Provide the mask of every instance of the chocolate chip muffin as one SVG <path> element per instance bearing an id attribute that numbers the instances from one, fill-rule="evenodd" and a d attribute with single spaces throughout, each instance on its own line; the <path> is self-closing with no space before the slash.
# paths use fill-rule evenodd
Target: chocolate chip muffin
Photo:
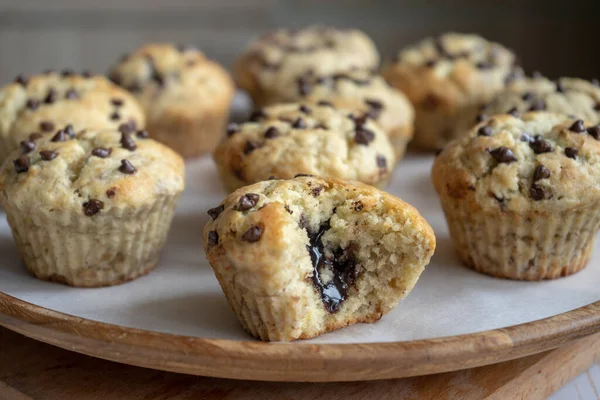
<path id="1" fill-rule="evenodd" d="M 122 123 L 131 123 L 133 128 L 143 128 L 145 121 L 143 112 L 137 101 L 126 91 L 113 84 L 102 76 L 93 76 L 88 73 L 78 74 L 65 70 L 60 73 L 50 72 L 29 77 L 21 76 L 17 77 L 14 82 L 0 89 L 0 164 L 14 150 L 20 147 L 27 148 L 32 140 L 42 135 L 54 135 L 57 130 L 69 124 L 76 130 L 87 129 L 117 129 Z"/>
<path id="2" fill-rule="evenodd" d="M 595 124 L 600 122 L 600 87 L 597 81 L 591 82 L 575 78 L 561 78 L 556 81 L 552 81 L 537 74 L 535 77 L 518 80 L 507 86 L 507 88 L 496 95 L 492 100 L 482 111 L 481 120 L 495 114 L 511 113 L 511 114 L 542 110 L 565 114 L 571 117 L 589 121 Z"/>
<path id="3" fill-rule="evenodd" d="M 397 160 L 401 159 L 413 134 L 414 109 L 404 94 L 388 85 L 383 78 L 366 70 L 353 70 L 326 75 L 317 75 L 311 72 L 306 73 L 298 78 L 298 85 L 285 86 L 279 87 L 278 102 L 295 102 L 300 101 L 315 104 L 322 104 L 347 109 L 358 115 L 367 113 L 370 118 L 376 121 L 387 134 L 396 152 Z"/>
<path id="4" fill-rule="evenodd" d="M 292 178 L 298 174 L 306 174 L 355 180 L 381 187 L 387 184 L 395 162 L 394 151 L 387 136 L 367 114 L 355 115 L 327 104 L 316 105 L 300 104 L 284 104 L 269 107 L 254 113 L 249 122 L 239 125 L 235 124 L 229 125 L 227 138 L 219 144 L 214 154 L 220 176 L 225 188 L 231 191 L 243 186 L 274 177 L 284 179 Z"/>
<path id="5" fill-rule="evenodd" d="M 227 72 L 218 64 L 206 58 L 202 52 L 190 46 L 177 46 L 169 44 L 149 44 L 126 56 L 110 73 L 111 79 L 134 94 L 145 110 L 147 119 L 147 128 L 151 137 L 169 146 L 185 157 L 194 157 L 206 152 L 212 151 L 222 136 L 229 117 L 230 107 L 235 91 L 233 82 Z"/>
<path id="6" fill-rule="evenodd" d="M 504 88 L 506 84 L 522 75 L 521 69 L 515 66 L 516 56 L 503 46 L 475 35 L 449 33 L 436 38 L 428 38 L 399 52 L 395 60 L 384 68 L 382 73 L 391 85 L 403 91 L 412 102 L 416 110 L 415 134 L 414 143 L 417 147 L 427 150 L 436 150 L 442 148 L 451 140 L 463 134 L 473 126 L 482 106 L 489 102 L 496 93 Z"/>
<path id="7" fill-rule="evenodd" d="M 589 259 L 600 223 L 600 126 L 569 118 L 563 115 L 545 112 L 529 112 L 519 118 L 511 115 L 498 115 L 478 125 L 466 136 L 451 143 L 435 160 L 432 173 L 434 185 L 440 197 L 457 254 L 465 265 L 490 275 L 507 278 L 525 280 L 551 279 L 572 274 L 584 268 Z"/>
<path id="8" fill-rule="evenodd" d="M 280 102 L 282 88 L 297 88 L 301 91 L 304 84 L 303 77 L 306 73 L 311 72 L 316 75 L 327 75 L 352 69 L 376 69 L 379 63 L 379 56 L 375 45 L 364 33 L 357 30 L 342 30 L 317 26 L 311 26 L 298 30 L 279 30 L 262 37 L 251 43 L 246 51 L 237 61 L 234 67 L 234 76 L 239 87 L 248 91 L 257 106 L 261 107 Z"/>
<path id="9" fill-rule="evenodd" d="M 157 264 L 174 212 L 177 198 L 184 188 L 184 161 L 173 151 L 148 137 L 145 131 L 134 131 L 129 124 L 123 124 L 119 130 L 92 131 L 88 130 L 76 131 L 70 126 L 59 130 L 52 135 L 31 140 L 28 145 L 11 153 L 0 169 L 0 203 L 4 208 L 19 251 L 28 269 L 38 278 L 80 287 L 92 287 L 114 285 L 131 280 L 152 270 Z"/>
<path id="10" fill-rule="evenodd" d="M 263 181 L 240 189 L 230 195 L 218 206 L 207 211 L 212 219 L 204 228 L 204 246 L 207 257 L 231 306 L 245 329 L 254 336 L 264 341 L 286 341 L 309 338 L 355 323 L 377 321 L 410 292 L 432 256 L 436 245 L 433 230 L 412 206 L 391 195 L 364 184 L 328 178 L 300 177 L 290 180 Z"/>

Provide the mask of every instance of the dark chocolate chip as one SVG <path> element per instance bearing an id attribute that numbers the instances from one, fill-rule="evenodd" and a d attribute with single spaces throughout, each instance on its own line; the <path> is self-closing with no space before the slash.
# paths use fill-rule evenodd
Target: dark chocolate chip
<path id="1" fill-rule="evenodd" d="M 530 188 L 530 189 L 529 193 L 531 198 L 535 201 L 540 201 L 545 199 L 547 195 L 545 189 L 541 186 L 534 183 Z"/>
<path id="2" fill-rule="evenodd" d="M 145 139 L 149 138 L 149 135 L 147 131 L 145 130 L 139 130 L 136 132 L 136 136 L 141 139 Z"/>
<path id="3" fill-rule="evenodd" d="M 61 75 L 64 77 L 69 77 L 74 75 L 74 74 L 73 70 L 69 69 L 65 69 L 61 71 Z"/>
<path id="4" fill-rule="evenodd" d="M 430 68 L 434 67 L 437 63 L 438 62 L 434 59 L 429 59 L 431 60 L 427 60 L 424 65 L 429 68 Z"/>
<path id="5" fill-rule="evenodd" d="M 239 132 L 240 130 L 240 128 L 238 124 L 234 123 L 230 123 L 227 127 L 227 129 L 226 131 L 228 136 L 230 137 Z"/>
<path id="6" fill-rule="evenodd" d="M 550 143 L 542 138 L 539 134 L 534 138 L 533 142 L 530 142 L 530 146 L 536 154 L 548 153 L 553 151 L 553 149 Z"/>
<path id="7" fill-rule="evenodd" d="M 26 141 L 21 141 L 20 144 L 21 149 L 24 155 L 25 154 L 29 153 L 32 151 L 36 148 L 36 145 L 34 141 L 28 140 Z"/>
<path id="8" fill-rule="evenodd" d="M 382 155 L 377 155 L 376 160 L 377 166 L 381 169 L 383 170 L 387 169 L 387 159 Z"/>
<path id="9" fill-rule="evenodd" d="M 66 91 L 65 96 L 66 99 L 73 100 L 79 99 L 79 96 L 75 89 L 71 88 Z"/>
<path id="10" fill-rule="evenodd" d="M 65 130 L 58 130 L 51 140 L 53 142 L 63 142 L 69 139 L 68 138 L 68 137 L 64 131 Z"/>
<path id="11" fill-rule="evenodd" d="M 28 82 L 28 78 L 25 76 L 21 74 L 22 75 L 18 75 L 15 79 L 14 82 L 19 84 L 23 86 L 26 86 Z"/>
<path id="12" fill-rule="evenodd" d="M 108 197 L 110 199 L 114 198 L 116 195 L 116 188 L 114 187 L 111 188 L 106 191 L 107 198 Z"/>
<path id="13" fill-rule="evenodd" d="M 135 167 L 131 164 L 131 162 L 126 159 L 122 159 L 124 160 L 121 160 L 121 166 L 119 167 L 119 171 L 125 174 L 131 175 L 136 173 L 137 171 Z"/>
<path id="14" fill-rule="evenodd" d="M 598 125 L 591 127 L 587 128 L 587 133 L 597 140 L 600 140 L 600 125 Z"/>
<path id="15" fill-rule="evenodd" d="M 529 109 L 529 111 L 541 111 L 546 109 L 546 105 L 544 101 L 542 100 L 537 100 L 533 102 Z"/>
<path id="16" fill-rule="evenodd" d="M 596 103 L 594 107 L 595 112 L 596 111 L 600 111 L 600 102 L 598 103 Z"/>
<path id="17" fill-rule="evenodd" d="M 224 205 L 219 205 L 219 206 L 212 208 L 207 211 L 208 215 L 212 218 L 213 221 L 217 219 L 222 212 L 224 211 Z"/>
<path id="18" fill-rule="evenodd" d="M 30 160 L 28 156 L 23 155 L 13 161 L 14 168 L 17 173 L 23 173 L 28 171 L 30 166 Z"/>
<path id="19" fill-rule="evenodd" d="M 284 205 L 285 210 L 291 215 L 293 215 L 293 211 L 290 209 L 289 205 L 285 204 L 287 205 Z"/>
<path id="20" fill-rule="evenodd" d="M 29 140 L 34 141 L 35 141 L 43 137 L 43 135 L 39 133 L 31 133 L 29 136 Z"/>
<path id="21" fill-rule="evenodd" d="M 122 133 L 120 142 L 122 147 L 130 151 L 134 151 L 138 148 L 131 136 L 127 133 Z"/>
<path id="22" fill-rule="evenodd" d="M 304 120 L 300 117 L 299 117 L 292 123 L 292 127 L 296 129 L 306 129 L 307 127 L 307 126 Z"/>
<path id="23" fill-rule="evenodd" d="M 494 65 L 491 61 L 482 61 L 477 63 L 476 64 L 476 68 L 485 70 L 486 69 L 491 69 L 495 66 Z"/>
<path id="24" fill-rule="evenodd" d="M 142 90 L 142 85 L 138 82 L 134 82 L 126 88 L 128 91 L 133 92 L 141 92 Z"/>
<path id="25" fill-rule="evenodd" d="M 518 161 L 518 160 L 512 151 L 506 147 L 502 146 L 489 151 L 490 155 L 499 163 L 510 163 Z"/>
<path id="26" fill-rule="evenodd" d="M 207 236 L 207 247 L 210 248 L 216 246 L 219 242 L 219 236 L 217 232 L 215 231 L 210 231 Z"/>
<path id="27" fill-rule="evenodd" d="M 252 193 L 248 193 L 242 196 L 241 196 L 235 209 L 239 211 L 246 211 L 254 207 L 257 203 L 260 197 L 258 194 Z"/>
<path id="28" fill-rule="evenodd" d="M 51 88 L 48 92 L 44 100 L 44 103 L 49 104 L 51 104 L 55 102 L 57 98 L 57 94 L 55 90 Z"/>
<path id="29" fill-rule="evenodd" d="M 520 115 L 517 108 L 515 107 L 514 107 L 507 111 L 507 114 L 511 115 L 516 118 L 518 118 Z"/>
<path id="30" fill-rule="evenodd" d="M 258 122 L 262 120 L 267 117 L 266 113 L 262 110 L 256 110 L 252 112 L 249 118 L 249 121 L 254 122 Z"/>
<path id="31" fill-rule="evenodd" d="M 124 100 L 119 98 L 112 98 L 111 100 L 111 104 L 116 107 L 119 107 L 123 106 L 124 102 Z"/>
<path id="32" fill-rule="evenodd" d="M 300 104 L 299 111 L 307 115 L 310 115 L 312 111 L 310 107 L 306 105 L 302 104 L 301 106 Z"/>
<path id="33" fill-rule="evenodd" d="M 121 117 L 120 113 L 116 111 L 115 111 L 109 115 L 110 120 L 116 121 L 120 119 Z"/>
<path id="34" fill-rule="evenodd" d="M 383 109 L 384 107 L 383 103 L 381 101 L 372 99 L 366 99 L 365 102 L 370 108 L 379 109 Z"/>
<path id="35" fill-rule="evenodd" d="M 244 148 L 244 154 L 247 155 L 251 153 L 255 150 L 261 147 L 261 144 L 258 142 L 250 139 L 250 140 L 247 141 Z"/>
<path id="36" fill-rule="evenodd" d="M 129 123 L 122 123 L 124 124 L 120 124 L 118 128 L 119 132 L 123 134 L 129 134 L 133 133 L 134 129 Z"/>
<path id="37" fill-rule="evenodd" d="M 93 216 L 100 212 L 104 207 L 104 203 L 102 201 L 95 199 L 91 199 L 87 202 L 83 203 L 83 210 L 85 215 L 89 217 Z"/>
<path id="38" fill-rule="evenodd" d="M 266 138 L 270 139 L 275 138 L 281 135 L 281 132 L 276 127 L 272 126 L 273 127 L 269 127 L 265 132 L 265 138 Z"/>
<path id="39" fill-rule="evenodd" d="M 312 86 L 310 82 L 304 77 L 300 77 L 296 79 L 297 88 L 298 86 L 298 91 L 301 96 L 305 96 L 309 95 L 312 91 Z"/>
<path id="40" fill-rule="evenodd" d="M 535 98 L 535 94 L 531 92 L 526 92 L 521 96 L 522 100 L 526 101 L 530 101 L 534 99 Z"/>
<path id="41" fill-rule="evenodd" d="M 324 188 L 321 186 L 316 186 L 318 187 L 314 187 L 311 189 L 311 193 L 314 197 L 318 197 L 321 193 Z"/>
<path id="42" fill-rule="evenodd" d="M 582 133 L 586 131 L 586 129 L 583 120 L 576 120 L 569 128 L 569 130 L 576 133 Z"/>
<path id="43" fill-rule="evenodd" d="M 568 147 L 564 149 L 565 155 L 569 158 L 573 159 L 577 159 L 578 151 L 578 149 L 572 147 Z"/>
<path id="44" fill-rule="evenodd" d="M 484 121 L 488 119 L 489 118 L 486 114 L 482 113 L 481 113 L 476 116 L 476 122 L 479 123 Z"/>
<path id="45" fill-rule="evenodd" d="M 31 110 L 35 110 L 39 108 L 40 104 L 41 103 L 37 100 L 33 99 L 28 99 L 26 103 L 26 107 Z"/>
<path id="46" fill-rule="evenodd" d="M 486 136 L 488 137 L 492 135 L 493 133 L 493 131 L 491 127 L 486 125 L 487 126 L 480 127 L 477 132 L 478 136 Z"/>
<path id="47" fill-rule="evenodd" d="M 353 202 L 353 207 L 354 211 L 359 212 L 364 208 L 364 204 L 360 201 L 357 201 Z"/>
<path id="48" fill-rule="evenodd" d="M 75 131 L 72 125 L 71 124 L 67 124 L 63 130 L 67 136 L 72 139 L 73 138 L 75 137 Z"/>
<path id="49" fill-rule="evenodd" d="M 45 161 L 50 161 L 54 159 L 58 156 L 58 152 L 50 150 L 43 150 L 39 153 L 40 155 L 42 160 Z"/>
<path id="50" fill-rule="evenodd" d="M 365 128 L 358 128 L 355 130 L 355 134 L 354 139 L 357 144 L 363 145 L 367 145 L 375 139 L 375 134 L 371 131 Z"/>
<path id="51" fill-rule="evenodd" d="M 525 133 L 521 136 L 520 140 L 524 142 L 531 143 L 534 141 L 534 138 L 530 135 L 526 133 Z"/>
<path id="52" fill-rule="evenodd" d="M 110 156 L 112 152 L 112 148 L 108 148 L 98 147 L 99 148 L 94 148 L 91 153 L 94 156 L 101 158 L 106 158 Z"/>
<path id="53" fill-rule="evenodd" d="M 242 236 L 242 240 L 252 243 L 259 241 L 261 239 L 263 232 L 262 226 L 258 225 L 252 225 Z"/>
<path id="54" fill-rule="evenodd" d="M 335 108 L 335 106 L 330 102 L 325 100 L 321 100 L 317 102 L 317 105 L 320 106 Z"/>
<path id="55" fill-rule="evenodd" d="M 538 181 L 540 180 L 549 178 L 551 174 L 549 170 L 544 166 L 542 165 L 537 165 L 534 171 L 533 178 L 534 181 Z"/>

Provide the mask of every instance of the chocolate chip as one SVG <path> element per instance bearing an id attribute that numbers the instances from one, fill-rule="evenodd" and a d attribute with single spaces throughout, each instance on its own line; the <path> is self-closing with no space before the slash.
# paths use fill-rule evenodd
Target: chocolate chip
<path id="1" fill-rule="evenodd" d="M 94 148 L 91 153 L 94 156 L 101 158 L 106 158 L 110 156 L 112 152 L 112 148 L 108 148 L 98 147 L 99 148 Z"/>
<path id="2" fill-rule="evenodd" d="M 506 147 L 502 146 L 489 151 L 490 155 L 499 163 L 510 163 L 518 161 L 518 160 L 512 151 Z"/>
<path id="3" fill-rule="evenodd" d="M 434 67 L 437 63 L 438 62 L 434 59 L 429 59 L 431 60 L 426 61 L 424 65 L 429 68 L 430 68 Z"/>
<path id="4" fill-rule="evenodd" d="M 492 135 L 493 133 L 493 131 L 491 127 L 489 126 L 482 126 L 484 127 L 480 127 L 477 132 L 478 136 L 484 136 L 488 137 Z"/>
<path id="5" fill-rule="evenodd" d="M 387 169 L 387 159 L 382 155 L 377 155 L 376 160 L 377 166 L 381 169 L 383 170 Z"/>
<path id="6" fill-rule="evenodd" d="M 114 112 L 110 114 L 109 119 L 110 117 L 110 120 L 116 121 L 120 119 L 121 117 L 121 116 L 118 111 L 114 111 Z"/>
<path id="7" fill-rule="evenodd" d="M 569 130 L 576 133 L 582 133 L 586 131 L 586 129 L 582 120 L 576 120 L 569 128 Z"/>
<path id="8" fill-rule="evenodd" d="M 127 174 L 131 175 L 136 173 L 137 171 L 135 167 L 131 164 L 131 162 L 126 159 L 122 159 L 124 160 L 121 160 L 121 166 L 119 167 L 119 171 L 125 174 Z"/>
<path id="9" fill-rule="evenodd" d="M 79 96 L 75 90 L 76 89 L 71 88 L 66 91 L 65 96 L 66 99 L 73 100 L 79 99 Z"/>
<path id="10" fill-rule="evenodd" d="M 281 135 L 281 132 L 276 127 L 272 126 L 267 129 L 264 135 L 266 136 L 264 137 L 270 139 L 275 138 Z"/>
<path id="11" fill-rule="evenodd" d="M 63 130 L 67 136 L 68 135 L 71 139 L 75 137 L 75 132 L 73 127 L 70 123 L 63 128 Z"/>
<path id="12" fill-rule="evenodd" d="M 134 128 L 128 123 L 123 123 L 125 124 L 120 124 L 118 128 L 119 132 L 123 134 L 131 134 L 134 130 Z"/>
<path id="13" fill-rule="evenodd" d="M 122 147 L 130 151 L 134 151 L 138 148 L 131 136 L 127 133 L 122 133 L 120 142 Z"/>
<path id="14" fill-rule="evenodd" d="M 101 200 L 91 199 L 87 202 L 83 203 L 83 210 L 85 215 L 89 217 L 93 216 L 98 213 L 104 208 L 104 204 Z"/>
<path id="15" fill-rule="evenodd" d="M 307 115 L 310 115 L 312 111 L 310 107 L 306 105 L 302 104 L 301 106 L 300 104 L 299 111 Z"/>
<path id="16" fill-rule="evenodd" d="M 215 231 L 210 231 L 207 236 L 207 247 L 210 248 L 216 246 L 219 242 L 219 236 L 217 232 Z"/>
<path id="17" fill-rule="evenodd" d="M 240 130 L 240 128 L 238 124 L 234 123 L 230 123 L 227 127 L 227 129 L 226 131 L 228 136 L 230 137 L 239 132 Z"/>
<path id="18" fill-rule="evenodd" d="M 263 232 L 262 227 L 258 225 L 252 225 L 242 236 L 242 240 L 246 241 L 251 243 L 259 241 L 261 239 Z"/>
<path id="19" fill-rule="evenodd" d="M 35 142 L 29 140 L 27 141 L 21 141 L 20 143 L 21 149 L 24 155 L 25 154 L 29 153 L 32 151 L 36 148 L 36 146 Z"/>
<path id="20" fill-rule="evenodd" d="M 596 111 L 600 111 L 600 102 L 598 103 L 596 103 L 594 107 L 595 112 Z"/>
<path id="21" fill-rule="evenodd" d="M 540 180 L 549 178 L 551 174 L 549 170 L 544 166 L 542 165 L 537 165 L 534 171 L 533 178 L 534 181 L 538 181 Z"/>
<path id="22" fill-rule="evenodd" d="M 379 109 L 383 109 L 384 107 L 383 103 L 381 101 L 372 99 L 366 99 L 365 102 L 370 108 Z"/>
<path id="23" fill-rule="evenodd" d="M 526 92 L 521 96 L 522 100 L 526 101 L 530 101 L 534 99 L 535 97 L 535 95 L 531 92 Z"/>
<path id="24" fill-rule="evenodd" d="M 222 212 L 224 211 L 224 205 L 219 205 L 219 206 L 212 208 L 207 211 L 208 215 L 212 218 L 213 221 L 217 219 Z"/>
<path id="25" fill-rule="evenodd" d="M 23 155 L 13 161 L 14 168 L 17 173 L 23 173 L 28 171 L 30 166 L 30 161 L 29 157 Z"/>
<path id="26" fill-rule="evenodd" d="M 488 119 L 489 118 L 486 114 L 482 113 L 481 113 L 476 116 L 476 122 L 479 123 L 484 121 Z"/>
<path id="27" fill-rule="evenodd" d="M 18 75 L 15 79 L 14 82 L 19 84 L 25 87 L 26 86 L 28 82 L 28 78 L 25 76 L 21 74 L 22 75 Z"/>
<path id="28" fill-rule="evenodd" d="M 261 147 L 261 145 L 259 142 L 252 140 L 248 140 L 245 145 L 244 150 L 244 154 L 247 155 L 251 153 L 255 150 Z"/>
<path id="29" fill-rule="evenodd" d="M 529 193 L 531 198 L 535 201 L 540 201 L 545 199 L 547 194 L 546 195 L 546 190 L 541 186 L 538 185 L 534 183 L 530 188 L 530 189 Z"/>
<path id="30" fill-rule="evenodd" d="M 133 92 L 140 92 L 142 91 L 142 87 L 140 83 L 139 82 L 135 82 L 133 83 L 127 87 L 126 88 L 128 91 Z"/>
<path id="31" fill-rule="evenodd" d="M 108 197 L 110 199 L 114 198 L 116 195 L 116 188 L 114 187 L 111 188 L 106 191 L 107 198 Z"/>
<path id="32" fill-rule="evenodd" d="M 26 107 L 31 110 L 35 110 L 39 108 L 40 104 L 41 103 L 37 100 L 33 99 L 28 99 L 26 103 Z"/>
<path id="33" fill-rule="evenodd" d="M 572 147 L 568 147 L 564 149 L 565 155 L 569 158 L 573 159 L 577 159 L 578 151 L 578 149 Z"/>
<path id="34" fill-rule="evenodd" d="M 481 69 L 491 69 L 495 66 L 494 65 L 491 61 L 483 61 L 476 63 L 476 68 Z"/>
<path id="35" fill-rule="evenodd" d="M 546 109 L 546 105 L 544 101 L 542 100 L 537 100 L 535 101 L 534 101 L 529 109 L 529 111 L 541 111 Z"/>
<path id="36" fill-rule="evenodd" d="M 324 188 L 322 186 L 318 186 L 311 189 L 311 193 L 314 197 L 318 197 L 321 193 Z"/>
<path id="37" fill-rule="evenodd" d="M 519 113 L 517 108 L 515 107 L 514 107 L 507 111 L 507 114 L 511 115 L 516 118 L 518 118 L 520 114 Z"/>
<path id="38" fill-rule="evenodd" d="M 55 90 L 51 88 L 48 92 L 44 100 L 44 103 L 49 104 L 51 104 L 55 102 L 57 98 L 57 94 Z"/>
<path id="39" fill-rule="evenodd" d="M 526 133 L 524 133 L 520 138 L 520 140 L 524 142 L 531 143 L 534 141 L 534 138 L 530 135 Z"/>
<path id="40" fill-rule="evenodd" d="M 312 91 L 312 86 L 310 82 L 304 77 L 300 77 L 296 79 L 297 88 L 298 86 L 298 91 L 301 96 L 305 96 L 309 95 Z"/>
<path id="41" fill-rule="evenodd" d="M 367 145 L 375 139 L 375 134 L 371 131 L 365 128 L 358 128 L 355 130 L 355 134 L 354 139 L 357 144 L 363 145 Z"/>
<path id="42" fill-rule="evenodd" d="M 553 149 L 550 143 L 542 138 L 539 134 L 534 138 L 533 142 L 530 142 L 530 146 L 536 154 L 548 153 L 553 151 Z"/>
<path id="43" fill-rule="evenodd" d="M 304 120 L 300 117 L 299 117 L 292 123 L 292 127 L 296 129 L 306 129 L 307 127 L 307 126 Z"/>
<path id="44" fill-rule="evenodd" d="M 61 75 L 64 77 L 69 77 L 74 75 L 74 72 L 70 69 L 63 69 L 65 70 L 61 71 Z"/>
<path id="45" fill-rule="evenodd" d="M 336 108 L 335 107 L 331 102 L 325 100 L 321 100 L 317 102 L 318 107 L 319 106 L 326 107 Z"/>
<path id="46" fill-rule="evenodd" d="M 262 110 L 256 110 L 252 112 L 249 118 L 249 121 L 254 122 L 258 122 L 262 120 L 267 117 L 266 113 Z"/>
<path id="47" fill-rule="evenodd" d="M 50 150 L 43 150 L 39 153 L 40 155 L 42 160 L 45 161 L 50 161 L 54 159 L 58 156 L 58 152 Z"/>
<path id="48" fill-rule="evenodd" d="M 600 125 L 598 125 L 591 127 L 587 128 L 587 133 L 597 140 L 600 140 Z"/>
<path id="49" fill-rule="evenodd" d="M 242 196 L 241 196 L 235 209 L 239 211 L 246 211 L 254 207 L 257 203 L 260 197 L 258 194 L 252 193 L 248 193 Z"/>
<path id="50" fill-rule="evenodd" d="M 354 211 L 359 212 L 364 208 L 364 204 L 360 201 L 357 201 L 353 202 L 353 207 Z"/>
<path id="51" fill-rule="evenodd" d="M 120 107 L 123 106 L 124 102 L 124 100 L 119 98 L 112 98 L 110 102 L 111 102 L 112 105 L 116 107 Z"/>
<path id="52" fill-rule="evenodd" d="M 136 136 L 141 139 L 145 139 L 149 138 L 149 135 L 147 131 L 145 130 L 139 130 L 136 132 Z"/>
<path id="53" fill-rule="evenodd" d="M 355 129 L 363 129 L 369 117 L 366 113 L 362 115 L 357 117 L 352 114 L 349 114 L 348 117 L 353 120 L 353 121 L 355 125 Z"/>
<path id="54" fill-rule="evenodd" d="M 293 210 L 290 209 L 289 205 L 285 204 L 287 205 L 284 205 L 285 210 L 291 215 L 293 215 Z"/>
<path id="55" fill-rule="evenodd" d="M 31 133 L 29 136 L 29 140 L 34 141 L 35 141 L 43 137 L 43 135 L 39 133 Z"/>
<path id="56" fill-rule="evenodd" d="M 65 130 L 58 130 L 51 140 L 53 142 L 63 142 L 67 140 L 67 136 L 64 131 Z"/>

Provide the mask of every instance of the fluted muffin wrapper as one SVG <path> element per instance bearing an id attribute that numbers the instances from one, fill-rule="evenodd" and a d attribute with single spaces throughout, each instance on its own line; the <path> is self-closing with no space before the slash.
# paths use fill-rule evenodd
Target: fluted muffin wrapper
<path id="1" fill-rule="evenodd" d="M 77 287 L 95 287 L 115 285 L 134 279 L 151 271 L 158 263 L 160 252 L 164 246 L 175 211 L 178 195 L 159 198 L 151 205 L 138 210 L 127 208 L 114 208 L 100 218 L 95 216 L 82 222 L 81 216 L 70 213 L 55 214 L 38 212 L 24 213 L 8 200 L 4 205 L 17 248 L 27 268 L 37 277 L 44 280 L 55 281 Z"/>
<path id="2" fill-rule="evenodd" d="M 474 210 L 465 203 L 450 199 L 442 199 L 442 203 L 455 249 L 460 260 L 467 266 L 483 273 L 499 277 L 521 280 L 535 280 L 552 279 L 573 274 L 585 268 L 592 251 L 597 231 L 600 227 L 600 204 L 592 207 L 552 212 L 528 212 L 520 214 L 513 212 L 486 212 L 482 210 Z"/>

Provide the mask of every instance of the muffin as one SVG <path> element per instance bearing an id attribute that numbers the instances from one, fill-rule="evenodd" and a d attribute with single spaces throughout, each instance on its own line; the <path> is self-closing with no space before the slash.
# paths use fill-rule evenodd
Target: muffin
<path id="1" fill-rule="evenodd" d="M 575 78 L 561 78 L 554 82 L 538 75 L 534 77 L 518 80 L 507 86 L 505 90 L 499 92 L 483 110 L 480 119 L 484 119 L 494 114 L 513 113 L 523 113 L 529 111 L 545 111 L 565 114 L 571 117 L 589 121 L 595 124 L 600 123 L 600 88 L 597 81 L 591 82 Z"/>
<path id="2" fill-rule="evenodd" d="M 185 157 L 194 157 L 206 152 L 212 151 L 221 138 L 229 117 L 230 107 L 235 91 L 234 85 L 228 73 L 218 64 L 206 58 L 202 52 L 190 46 L 177 46 L 169 44 L 149 44 L 126 56 L 110 73 L 111 80 L 134 94 L 141 104 L 147 116 L 147 128 L 151 137 L 169 146 Z"/>
<path id="3" fill-rule="evenodd" d="M 288 179 L 300 174 L 306 174 L 354 180 L 381 187 L 385 186 L 389 180 L 392 169 L 395 163 L 395 154 L 387 135 L 366 114 L 355 116 L 347 111 L 338 109 L 329 104 L 313 105 L 292 103 L 268 107 L 253 114 L 250 121 L 241 125 L 233 124 L 228 127 L 228 137 L 220 143 L 214 154 L 220 177 L 226 190 L 232 191 L 243 186 L 272 178 Z"/>
<path id="4" fill-rule="evenodd" d="M 279 30 L 262 37 L 251 43 L 245 52 L 234 64 L 234 75 L 237 85 L 249 93 L 258 108 L 280 102 L 288 87 L 301 89 L 304 84 L 303 77 L 306 73 L 311 72 L 316 75 L 327 75 L 356 68 L 370 70 L 376 69 L 379 63 L 379 55 L 374 44 L 368 36 L 357 30 L 342 30 L 317 26 L 312 26 L 297 30 Z"/>
<path id="5" fill-rule="evenodd" d="M 66 70 L 60 73 L 50 72 L 29 77 L 20 76 L 12 83 L 0 89 L 0 164 L 4 161 L 11 152 L 17 148 L 30 146 L 31 138 L 36 138 L 41 135 L 54 135 L 57 130 L 70 123 L 75 130 L 88 129 L 117 129 L 122 123 L 131 123 L 133 128 L 143 128 L 145 121 L 143 111 L 137 101 L 126 91 L 113 84 L 102 76 L 93 76 L 88 73 L 78 74 Z"/>
<path id="6" fill-rule="evenodd" d="M 4 207 L 17 247 L 26 266 L 39 279 L 53 281 L 79 287 L 93 287 L 114 285 L 131 280 L 150 271 L 156 266 L 170 226 L 178 197 L 184 187 L 184 162 L 175 152 L 147 137 L 145 131 L 132 131 L 131 125 L 123 124 L 119 131 L 114 129 L 101 131 L 64 129 L 58 130 L 54 135 L 37 138 L 29 149 L 14 150 L 0 168 L 0 204 Z"/>
<path id="7" fill-rule="evenodd" d="M 419 148 L 426 150 L 437 150 L 442 148 L 451 140 L 458 137 L 474 125 L 481 108 L 498 92 L 504 88 L 506 84 L 522 75 L 521 69 L 515 66 L 516 58 L 512 52 L 499 44 L 487 41 L 479 36 L 455 33 L 448 33 L 436 38 L 428 38 L 399 52 L 395 60 L 384 68 L 382 73 L 389 83 L 406 94 L 416 109 L 415 133 L 414 144 Z"/>
<path id="8" fill-rule="evenodd" d="M 429 261 L 435 249 L 435 237 L 432 229 L 413 207 L 391 195 L 364 184 L 328 178 L 299 177 L 291 180 L 264 181 L 240 189 L 230 195 L 218 206 L 207 211 L 212 220 L 204 227 L 204 246 L 207 257 L 230 304 L 245 329 L 256 338 L 267 341 L 287 341 L 310 338 L 355 323 L 377 321 L 410 292 Z"/>
<path id="9" fill-rule="evenodd" d="M 467 135 L 449 144 L 435 160 L 432 173 L 433 182 L 445 213 L 451 236 L 459 258 L 466 265 L 480 272 L 499 277 L 523 280 L 551 279 L 572 274 L 584 268 L 589 259 L 600 223 L 600 126 L 569 118 L 565 115 L 546 112 L 528 112 L 519 118 L 508 114 L 496 116 L 478 125 Z"/>

